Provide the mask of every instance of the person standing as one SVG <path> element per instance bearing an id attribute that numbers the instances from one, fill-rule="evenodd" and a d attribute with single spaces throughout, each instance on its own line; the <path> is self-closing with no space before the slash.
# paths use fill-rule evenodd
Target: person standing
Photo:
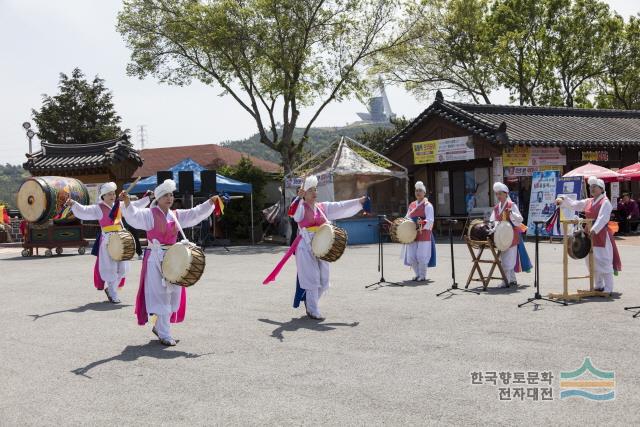
<path id="1" fill-rule="evenodd" d="M 417 181 L 414 186 L 416 199 L 408 207 L 408 211 L 405 217 L 415 222 L 418 228 L 418 232 L 415 241 L 409 244 L 403 246 L 402 255 L 404 264 L 411 267 L 414 272 L 414 276 L 412 280 L 421 282 L 426 281 L 427 275 L 427 269 L 432 256 L 432 230 L 434 222 L 434 210 L 433 206 L 428 200 L 426 196 L 426 187 L 422 181 Z"/>
<path id="2" fill-rule="evenodd" d="M 580 200 L 574 200 L 566 196 L 562 196 L 556 199 L 556 204 L 564 208 L 570 208 L 576 211 L 584 212 L 587 219 L 593 220 L 590 235 L 594 258 L 595 290 L 611 294 L 614 286 L 613 276 L 623 269 L 612 231 L 608 227 L 612 210 L 612 206 L 605 192 L 605 182 L 591 175 L 588 180 L 589 189 L 592 197 Z M 589 264 L 589 256 L 585 261 Z"/>
<path id="3" fill-rule="evenodd" d="M 495 227 L 500 222 L 505 221 L 509 222 L 513 228 L 513 240 L 511 245 L 507 250 L 500 252 L 500 261 L 507 280 L 503 284 L 504 287 L 517 286 L 516 270 L 516 266 L 518 259 L 518 245 L 520 241 L 520 226 L 523 222 L 523 218 L 516 203 L 511 200 L 509 196 L 509 189 L 504 183 L 496 182 L 493 186 L 494 193 L 498 202 L 492 210 L 490 221 Z"/>

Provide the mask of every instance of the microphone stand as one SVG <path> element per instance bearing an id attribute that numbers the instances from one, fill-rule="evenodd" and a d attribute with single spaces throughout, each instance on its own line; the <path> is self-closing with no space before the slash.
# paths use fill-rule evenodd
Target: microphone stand
<path id="1" fill-rule="evenodd" d="M 449 229 L 449 236 L 451 256 L 452 285 L 447 289 L 437 294 L 436 296 L 440 296 L 448 292 L 449 293 L 454 294 L 453 290 L 459 290 L 465 292 L 474 293 L 477 295 L 481 294 L 477 291 L 468 289 L 459 288 L 455 276 L 454 248 L 453 243 L 452 225 L 458 222 L 456 219 L 448 219 Z"/>
<path id="2" fill-rule="evenodd" d="M 546 223 L 543 221 L 534 221 L 535 231 L 535 257 L 534 278 L 535 286 L 536 290 L 533 298 L 528 298 L 526 302 L 517 305 L 519 308 L 527 304 L 537 300 L 542 300 L 559 304 L 566 306 L 568 305 L 566 301 L 560 301 L 546 298 L 542 297 L 540 293 L 539 274 L 539 228 L 540 224 Z"/>
<path id="3" fill-rule="evenodd" d="M 373 283 L 365 286 L 365 288 L 369 288 L 373 286 L 403 286 L 405 285 L 394 282 L 389 282 L 385 280 L 384 275 L 384 256 L 383 251 L 382 230 L 382 226 L 385 220 L 387 222 L 386 215 L 378 215 L 378 270 L 381 274 L 379 281 Z"/>

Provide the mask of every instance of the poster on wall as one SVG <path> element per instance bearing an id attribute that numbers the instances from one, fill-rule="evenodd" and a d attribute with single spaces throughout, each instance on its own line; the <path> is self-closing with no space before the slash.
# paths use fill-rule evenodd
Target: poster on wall
<path id="1" fill-rule="evenodd" d="M 535 235 L 535 221 L 546 221 L 555 211 L 556 188 L 559 175 L 557 171 L 545 171 L 543 172 L 534 172 L 532 177 L 531 192 L 528 216 L 528 225 L 527 235 L 531 236 Z M 550 236 L 542 226 L 539 232 L 540 236 Z"/>
<path id="2" fill-rule="evenodd" d="M 414 158 L 414 165 L 465 160 L 471 160 L 475 158 L 475 150 L 469 143 L 470 140 L 468 136 L 463 137 L 458 137 L 429 141 L 412 143 Z"/>
<path id="3" fill-rule="evenodd" d="M 565 177 L 559 178 L 556 187 L 556 198 L 560 196 L 568 197 L 574 200 L 581 200 L 583 197 L 583 192 L 584 182 L 583 177 L 579 176 L 573 177 Z M 569 208 L 562 208 L 560 212 L 560 220 L 571 219 L 577 218 L 576 212 Z M 561 227 L 556 227 L 555 232 L 556 235 L 561 235 Z"/>

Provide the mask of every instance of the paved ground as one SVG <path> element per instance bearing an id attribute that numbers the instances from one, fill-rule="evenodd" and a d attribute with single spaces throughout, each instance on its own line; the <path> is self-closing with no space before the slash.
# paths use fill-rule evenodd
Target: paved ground
<path id="1" fill-rule="evenodd" d="M 611 300 L 594 300 L 566 307 L 546 303 L 517 308 L 517 304 L 533 294 L 533 275 L 520 275 L 522 286 L 516 292 L 494 289 L 481 295 L 460 294 L 435 297 L 451 283 L 448 246 L 438 244 L 439 267 L 429 271 L 433 283 L 364 290 L 364 285 L 376 280 L 376 246 L 352 247 L 332 268 L 333 288 L 321 302 L 327 321 L 320 323 L 301 317 L 303 312 L 291 308 L 295 270 L 293 262 L 286 267 L 277 283 L 265 287 L 259 284 L 285 250 L 279 247 L 216 249 L 208 252 L 205 278 L 189 292 L 187 321 L 174 329 L 179 345 L 169 349 L 158 345 L 148 327 L 137 327 L 132 308 L 141 264 L 135 260 L 128 283 L 122 292 L 123 306 L 104 303 L 103 294 L 95 291 L 89 280 L 94 258 L 89 255 L 22 259 L 15 248 L 0 250 L 2 302 L 0 313 L 3 340 L 0 349 L 0 425 L 151 424 L 197 425 L 226 424 L 310 425 L 421 424 L 640 424 L 640 346 L 640 321 L 622 309 L 627 305 L 640 305 L 640 247 L 631 244 L 621 247 L 625 272 L 615 281 L 618 294 Z M 518 372 L 551 370 L 554 401 L 500 401 L 498 386 L 470 384 L 472 371 Z M 559 398 L 559 372 L 576 370 L 588 355 L 597 368 L 616 372 L 616 398 L 612 403 Z M 541 248 L 543 293 L 560 290 L 561 246 L 544 244 Z M 401 247 L 389 244 L 385 275 L 390 280 L 402 280 L 411 274 L 396 261 Z M 458 277 L 466 276 L 470 265 L 466 247 L 455 245 Z"/>

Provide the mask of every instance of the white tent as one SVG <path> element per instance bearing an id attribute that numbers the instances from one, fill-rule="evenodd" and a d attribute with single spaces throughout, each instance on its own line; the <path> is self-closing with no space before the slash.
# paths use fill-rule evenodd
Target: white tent
<path id="1" fill-rule="evenodd" d="M 324 201 L 332 201 L 350 199 L 365 195 L 369 186 L 392 178 L 405 179 L 405 200 L 408 205 L 408 173 L 406 168 L 356 141 L 350 138 L 343 136 L 294 170 L 291 174 L 287 176 L 285 184 L 288 198 L 294 197 L 297 190 L 302 183 L 303 176 L 314 174 L 318 176 L 318 199 Z M 380 159 L 398 170 L 393 170 L 378 166 L 357 152 L 354 148 L 373 159 Z M 354 149 L 348 145 L 353 143 Z M 332 150 L 336 150 L 332 156 Z"/>

